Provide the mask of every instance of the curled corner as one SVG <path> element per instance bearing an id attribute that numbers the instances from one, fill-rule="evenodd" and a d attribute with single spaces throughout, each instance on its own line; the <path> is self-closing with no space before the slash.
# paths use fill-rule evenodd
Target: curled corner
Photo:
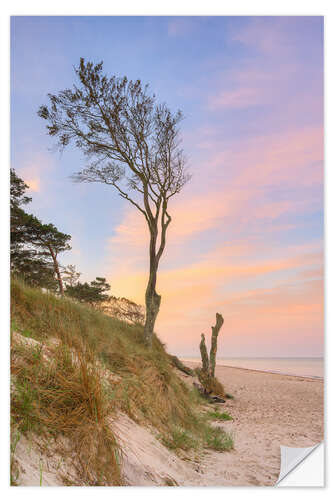
<path id="1" fill-rule="evenodd" d="M 280 446 L 281 460 L 280 470 L 280 474 L 276 483 L 277 486 L 283 479 L 312 453 L 321 443 L 319 443 L 313 446 L 304 448 L 296 448 L 284 446 Z"/>

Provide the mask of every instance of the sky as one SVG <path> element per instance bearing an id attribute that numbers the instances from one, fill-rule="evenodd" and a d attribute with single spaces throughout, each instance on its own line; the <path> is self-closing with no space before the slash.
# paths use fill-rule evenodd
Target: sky
<path id="1" fill-rule="evenodd" d="M 157 289 L 163 298 L 155 329 L 171 353 L 198 357 L 201 332 L 209 336 L 217 312 L 221 312 L 225 320 L 219 338 L 218 356 L 235 357 L 310 357 L 323 355 L 323 17 L 11 17 L 11 165 L 29 185 L 33 200 L 28 209 L 45 222 L 52 222 L 62 231 L 72 235 L 72 250 L 60 256 L 62 265 L 75 264 L 85 281 L 103 275 L 110 281 L 112 293 L 143 303 L 148 270 L 148 234 L 143 216 L 108 186 L 100 184 L 73 184 L 68 176 L 86 166 L 83 155 L 72 147 L 60 154 L 54 150 L 54 142 L 46 133 L 45 122 L 36 115 L 39 106 L 47 103 L 47 95 L 71 87 L 76 82 L 73 67 L 78 65 L 80 57 L 96 62 L 103 60 L 105 73 L 148 82 L 159 102 L 165 102 L 173 110 L 181 109 L 185 117 L 181 125 L 182 143 L 192 179 L 170 205 L 172 220 L 168 232 L 166 249 L 161 261 Z"/>

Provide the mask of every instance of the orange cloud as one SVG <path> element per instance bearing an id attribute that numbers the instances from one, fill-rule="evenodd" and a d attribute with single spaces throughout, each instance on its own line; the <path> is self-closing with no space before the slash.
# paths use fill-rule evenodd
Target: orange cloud
<path id="1" fill-rule="evenodd" d="M 50 157 L 39 153 L 33 156 L 33 158 L 27 161 L 21 165 L 15 166 L 18 174 L 26 183 L 31 191 L 36 192 L 40 192 L 43 182 L 43 178 L 45 175 L 53 165 L 51 162 Z"/>
<path id="2" fill-rule="evenodd" d="M 35 192 L 39 192 L 40 190 L 40 179 L 38 178 L 34 178 L 30 179 L 29 177 L 25 177 L 25 182 L 29 187 L 30 190 Z"/>
<path id="3" fill-rule="evenodd" d="M 299 228 L 296 216 L 322 209 L 321 189 L 323 178 L 323 128 L 314 126 L 290 130 L 256 138 L 207 158 L 194 181 L 194 189 L 185 191 L 171 202 L 170 211 L 173 219 L 168 232 L 166 252 L 161 261 L 157 288 L 162 296 L 161 310 L 155 327 L 171 350 L 186 353 L 197 352 L 196 344 L 201 331 L 208 331 L 216 311 L 221 311 L 226 317 L 223 338 L 223 353 L 231 355 L 256 354 L 254 345 L 259 341 L 261 355 L 278 355 L 281 343 L 286 346 L 295 354 L 301 355 L 302 338 L 318 352 L 323 325 L 322 265 L 323 261 L 321 241 L 301 245 L 279 244 L 279 234 L 283 240 L 287 231 Z M 109 242 L 111 251 L 109 277 L 115 294 L 126 296 L 143 304 L 148 274 L 148 233 L 145 220 L 140 214 L 129 208 Z"/>
<path id="4" fill-rule="evenodd" d="M 319 331 L 322 324 L 322 292 L 320 293 L 322 253 L 319 245 L 288 246 L 285 250 L 285 256 L 264 256 L 262 243 L 255 244 L 244 241 L 236 241 L 227 243 L 202 256 L 200 260 L 185 266 L 168 269 L 162 265 L 159 273 L 157 290 L 162 294 L 162 304 L 156 327 L 163 340 L 167 342 L 171 349 L 185 352 L 192 349 L 193 343 L 202 330 L 207 330 L 207 321 L 211 321 L 216 311 L 221 310 L 229 320 L 225 335 L 230 336 L 226 346 L 230 353 L 237 353 L 238 343 L 242 344 L 242 336 L 249 335 L 253 342 L 267 335 L 274 341 L 277 328 L 287 331 L 294 327 L 298 331 L 311 326 Z M 148 268 L 139 271 L 134 261 L 123 260 L 123 265 L 111 274 L 111 279 L 115 293 L 129 297 L 138 302 L 143 303 L 148 274 Z M 271 288 L 265 288 L 263 283 L 271 283 Z M 272 333 L 272 318 L 274 318 L 274 328 Z M 281 338 L 287 334 L 281 333 Z"/>
<path id="5" fill-rule="evenodd" d="M 270 289 L 260 289 L 230 294 L 213 292 L 204 284 L 202 288 L 189 286 L 187 290 L 177 288 L 176 292 L 169 291 L 170 295 L 166 291 L 160 316 L 158 320 L 158 330 L 163 340 L 167 342 L 171 349 L 178 349 L 183 352 L 198 354 L 198 344 L 201 332 L 208 333 L 216 311 L 221 311 L 225 318 L 225 323 L 220 341 L 220 352 L 224 355 L 247 354 L 252 355 L 261 354 L 266 347 L 266 355 L 279 355 L 279 349 L 291 342 L 298 345 L 292 352 L 301 355 L 307 350 L 302 351 L 302 347 L 309 340 L 317 346 L 323 335 L 323 291 L 319 281 L 312 281 L 295 289 L 293 279 Z M 318 350 L 312 354 L 318 354 Z"/>

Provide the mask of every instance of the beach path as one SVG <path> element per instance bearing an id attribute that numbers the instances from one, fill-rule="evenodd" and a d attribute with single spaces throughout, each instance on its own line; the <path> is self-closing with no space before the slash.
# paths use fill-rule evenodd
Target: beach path
<path id="1" fill-rule="evenodd" d="M 201 467 L 203 475 L 201 484 L 214 485 L 274 485 L 279 475 L 280 467 L 280 445 L 292 447 L 309 447 L 322 441 L 324 429 L 324 380 L 276 374 L 236 368 L 216 366 L 216 376 L 224 385 L 226 392 L 233 395 L 234 399 L 227 400 L 225 404 L 220 405 L 220 411 L 228 412 L 234 420 L 217 424 L 233 434 L 234 442 L 234 451 L 220 453 L 208 451 L 205 455 Z M 199 364 L 186 361 L 187 366 L 195 367 Z"/>

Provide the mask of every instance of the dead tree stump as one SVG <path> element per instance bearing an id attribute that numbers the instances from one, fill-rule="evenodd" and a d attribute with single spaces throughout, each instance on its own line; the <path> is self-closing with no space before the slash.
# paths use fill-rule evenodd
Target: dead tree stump
<path id="1" fill-rule="evenodd" d="M 208 374 L 209 372 L 209 360 L 206 346 L 205 342 L 205 338 L 204 334 L 201 334 L 200 350 L 201 354 L 202 364 L 202 370 L 206 373 Z"/>
<path id="2" fill-rule="evenodd" d="M 210 373 L 211 377 L 215 376 L 216 357 L 217 349 L 217 340 L 219 332 L 224 322 L 224 320 L 221 314 L 217 313 L 216 314 L 216 322 L 215 326 L 212 326 L 211 346 L 210 355 Z"/>
<path id="3" fill-rule="evenodd" d="M 202 364 L 202 368 L 197 370 L 197 373 L 199 380 L 203 387 L 205 392 L 208 394 L 214 393 L 220 395 L 224 395 L 224 389 L 222 385 L 215 377 L 215 372 L 217 348 L 217 340 L 219 332 L 224 322 L 222 315 L 216 312 L 216 324 L 212 328 L 210 356 L 208 357 L 204 334 L 201 335 L 200 349 Z"/>

